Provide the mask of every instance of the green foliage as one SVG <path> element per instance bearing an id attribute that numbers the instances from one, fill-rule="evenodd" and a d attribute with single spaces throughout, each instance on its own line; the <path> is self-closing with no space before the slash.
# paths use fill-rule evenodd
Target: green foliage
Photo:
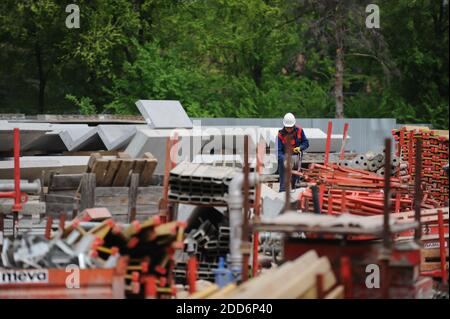
<path id="1" fill-rule="evenodd" d="M 72 102 L 79 108 L 80 112 L 80 114 L 87 115 L 93 115 L 97 113 L 96 107 L 92 103 L 92 99 L 88 97 L 82 97 L 78 99 L 78 98 L 72 95 L 68 94 L 67 96 L 66 94 L 66 99 Z"/>
<path id="2" fill-rule="evenodd" d="M 79 0 L 81 29 L 67 29 L 64 24 L 66 4 L 56 0 L 19 1 L 1 0 L 0 8 L 0 111 L 4 112 L 93 114 L 101 111 L 125 114 L 136 113 L 135 101 L 139 99 L 179 99 L 192 117 L 279 117 L 290 111 L 300 117 L 334 117 L 335 42 L 333 34 L 336 12 L 332 10 L 334 1 L 234 0 L 199 1 L 161 0 Z M 369 1 L 350 2 L 341 8 L 345 21 L 344 105 L 345 117 L 394 117 L 402 123 L 430 123 L 437 128 L 448 128 L 449 100 L 448 85 L 448 5 L 442 0 L 398 1 L 376 0 L 381 9 L 381 30 L 370 31 L 364 27 L 364 7 Z"/>

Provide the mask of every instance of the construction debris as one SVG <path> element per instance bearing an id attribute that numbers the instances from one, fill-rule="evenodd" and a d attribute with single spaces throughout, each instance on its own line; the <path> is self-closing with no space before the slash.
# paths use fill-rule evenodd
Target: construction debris
<path id="1" fill-rule="evenodd" d="M 130 260 L 124 277 L 127 295 L 144 297 L 149 290 L 155 291 L 153 297 L 174 295 L 174 283 L 171 275 L 174 264 L 173 257 L 176 249 L 182 247 L 181 241 L 183 237 L 184 223 L 174 222 L 162 224 L 157 216 L 140 223 L 136 221 L 128 225 L 119 224 L 108 218 L 110 215 L 108 210 L 87 210 L 59 231 L 50 239 L 42 236 L 24 235 L 13 240 L 5 239 L 3 243 L 0 266 L 9 269 L 53 269 L 64 268 L 68 265 L 76 265 L 81 269 L 116 268 L 120 256 L 127 256 Z M 147 287 L 147 285 L 154 285 L 154 287 Z M 98 223 L 97 220 L 105 220 Z"/>

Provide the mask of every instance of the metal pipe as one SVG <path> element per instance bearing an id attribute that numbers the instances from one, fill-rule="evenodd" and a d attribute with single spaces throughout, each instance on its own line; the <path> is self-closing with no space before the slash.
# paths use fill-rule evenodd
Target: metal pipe
<path id="1" fill-rule="evenodd" d="M 415 183 L 414 202 L 415 218 L 418 224 L 415 233 L 414 237 L 415 241 L 420 242 L 422 233 L 421 224 L 421 211 L 422 191 L 421 186 L 422 164 L 422 139 L 418 138 L 416 142 L 415 175 Z"/>
<path id="2" fill-rule="evenodd" d="M 319 199 L 319 190 L 317 185 L 313 185 L 315 186 L 311 186 L 312 195 L 313 201 L 314 211 L 316 214 L 320 214 L 321 213 Z"/>
<path id="3" fill-rule="evenodd" d="M 22 192 L 29 193 L 37 194 L 40 193 L 41 189 L 41 184 L 39 180 L 35 180 L 34 182 L 22 181 L 20 181 L 20 189 Z M 7 183 L 0 182 L 0 191 L 4 192 L 5 191 L 15 191 L 16 186 L 16 182 L 12 182 L 5 182 Z"/>
<path id="4" fill-rule="evenodd" d="M 291 157 L 292 153 L 291 142 L 291 138 L 290 134 L 287 134 L 285 152 L 285 160 L 284 164 L 285 164 L 284 168 L 285 172 L 284 175 L 285 179 L 284 184 L 285 182 L 285 204 L 283 213 L 289 210 L 290 210 L 290 192 L 292 180 L 292 177 L 291 172 L 292 172 L 291 165 Z"/>
<path id="5" fill-rule="evenodd" d="M 248 223 L 249 201 L 250 201 L 249 196 L 249 166 L 248 157 L 249 153 L 248 144 L 248 135 L 244 135 L 244 183 L 243 187 L 244 199 L 243 207 L 244 206 L 243 218 L 242 235 L 242 241 L 243 247 L 242 256 L 243 260 L 242 267 L 242 281 L 244 282 L 248 280 L 248 271 L 249 255 L 250 251 L 247 251 L 249 233 L 248 228 Z"/>
<path id="6" fill-rule="evenodd" d="M 442 282 L 443 284 L 447 283 L 447 279 L 446 260 L 445 233 L 443 217 L 443 212 L 440 208 L 440 210 L 438 210 L 438 220 L 439 242 L 440 262 L 441 270 Z"/>
<path id="7" fill-rule="evenodd" d="M 242 191 L 244 180 L 244 173 L 239 173 L 234 176 L 229 185 L 228 204 L 229 212 L 230 234 L 230 252 L 229 259 L 230 269 L 237 278 L 242 271 L 242 256 L 241 252 L 242 234 L 243 210 L 243 195 Z M 249 175 L 249 186 L 252 186 L 259 182 L 259 175 L 253 173 Z"/>

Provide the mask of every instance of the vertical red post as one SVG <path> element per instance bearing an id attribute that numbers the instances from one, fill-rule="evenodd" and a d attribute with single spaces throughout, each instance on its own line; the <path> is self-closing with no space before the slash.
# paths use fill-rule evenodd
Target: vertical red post
<path id="1" fill-rule="evenodd" d="M 188 261 L 187 278 L 188 276 L 189 293 L 192 294 L 196 292 L 197 269 L 197 260 L 195 256 L 191 256 Z"/>
<path id="2" fill-rule="evenodd" d="M 14 203 L 12 207 L 13 221 L 13 236 L 15 237 L 16 233 L 18 229 L 18 214 L 22 209 L 21 202 L 20 179 L 20 134 L 18 128 L 14 128 L 13 132 L 14 154 Z"/>
<path id="3" fill-rule="evenodd" d="M 154 276 L 147 276 L 145 280 L 145 291 L 146 299 L 155 299 L 157 295 L 157 286 L 156 277 Z"/>
<path id="4" fill-rule="evenodd" d="M 325 295 L 324 284 L 324 274 L 322 273 L 320 273 L 316 275 L 316 285 L 317 299 L 324 299 Z"/>
<path id="5" fill-rule="evenodd" d="M 49 240 L 51 239 L 51 232 L 53 220 L 52 216 L 48 215 L 50 216 L 47 216 L 47 219 L 45 231 L 45 238 Z"/>
<path id="6" fill-rule="evenodd" d="M 62 213 L 60 216 L 59 221 L 59 227 L 62 232 L 64 231 L 65 227 L 66 213 Z"/>
<path id="7" fill-rule="evenodd" d="M 442 283 L 446 283 L 447 281 L 446 257 L 446 250 L 445 233 L 443 217 L 443 212 L 442 210 L 438 210 L 438 216 L 439 238 L 439 243 L 440 259 L 441 269 L 442 279 Z"/>
<path id="8" fill-rule="evenodd" d="M 329 157 L 331 141 L 332 127 L 332 122 L 331 119 L 328 123 L 327 134 L 326 146 L 325 153 L 324 161 L 324 165 L 328 165 L 329 163 Z"/>
<path id="9" fill-rule="evenodd" d="M 15 197 L 15 202 L 13 208 L 13 212 L 18 212 L 22 210 L 21 203 L 20 178 L 20 135 L 19 130 L 18 128 L 14 128 L 13 135 L 14 133 L 14 175 Z"/>
<path id="10" fill-rule="evenodd" d="M 345 146 L 347 138 L 348 131 L 349 125 L 350 124 L 346 123 L 344 125 L 343 134 L 343 138 L 340 153 L 339 159 L 342 160 L 344 160 Z"/>
<path id="11" fill-rule="evenodd" d="M 342 256 L 340 260 L 341 266 L 340 273 L 341 281 L 344 287 L 345 300 L 346 299 L 351 299 L 353 295 L 352 292 L 352 285 L 351 268 L 351 264 L 350 260 L 348 256 Z"/>
<path id="12" fill-rule="evenodd" d="M 413 130 L 409 132 L 408 151 L 408 163 L 409 173 L 412 177 L 413 171 L 413 146 L 414 132 Z"/>

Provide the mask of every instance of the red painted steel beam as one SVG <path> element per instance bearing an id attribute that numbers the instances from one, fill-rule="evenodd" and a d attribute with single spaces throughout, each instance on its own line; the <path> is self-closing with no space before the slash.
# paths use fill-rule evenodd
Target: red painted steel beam
<path id="1" fill-rule="evenodd" d="M 328 123 L 327 134 L 326 146 L 325 153 L 324 161 L 324 165 L 328 165 L 329 163 L 329 157 L 331 142 L 332 126 L 332 122 L 331 119 Z"/>

